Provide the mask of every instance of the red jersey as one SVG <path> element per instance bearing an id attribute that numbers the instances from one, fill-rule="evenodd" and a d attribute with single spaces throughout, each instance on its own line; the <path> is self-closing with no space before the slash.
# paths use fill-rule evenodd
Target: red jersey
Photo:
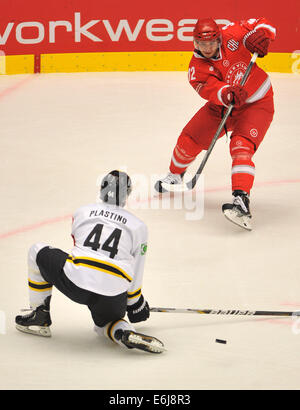
<path id="1" fill-rule="evenodd" d="M 213 58 L 204 58 L 199 51 L 195 50 L 189 66 L 189 82 L 201 97 L 217 105 L 225 105 L 221 97 L 221 93 L 224 87 L 231 85 L 238 85 L 247 68 L 251 58 L 251 54 L 245 46 L 245 41 L 252 30 L 262 28 L 269 39 L 275 40 L 276 30 L 265 18 L 257 18 L 231 23 L 221 29 L 222 37 L 222 41 L 219 50 L 218 56 Z M 252 103 L 261 99 L 273 93 L 270 78 L 261 68 L 254 64 L 251 72 L 244 86 L 245 90 L 249 93 L 246 103 Z"/>

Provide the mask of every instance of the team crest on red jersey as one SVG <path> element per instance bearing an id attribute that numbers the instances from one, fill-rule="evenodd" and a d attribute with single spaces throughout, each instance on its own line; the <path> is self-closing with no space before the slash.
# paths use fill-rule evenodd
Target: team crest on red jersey
<path id="1" fill-rule="evenodd" d="M 238 62 L 231 66 L 227 72 L 225 79 L 227 83 L 232 85 L 236 85 L 240 84 L 240 82 L 247 69 L 247 65 L 243 62 Z"/>
<path id="2" fill-rule="evenodd" d="M 231 51 L 233 52 L 237 50 L 239 46 L 239 41 L 236 41 L 238 40 L 231 38 L 233 39 L 229 39 L 227 43 L 227 48 Z"/>

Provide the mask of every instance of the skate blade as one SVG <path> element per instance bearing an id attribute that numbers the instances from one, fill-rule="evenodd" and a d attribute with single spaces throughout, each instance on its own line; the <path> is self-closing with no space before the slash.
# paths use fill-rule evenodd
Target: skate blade
<path id="1" fill-rule="evenodd" d="M 45 337 L 51 337 L 51 331 L 49 327 L 35 326 L 27 327 L 29 326 L 23 326 L 16 324 L 16 329 L 24 333 L 40 336 Z"/>
<path id="2" fill-rule="evenodd" d="M 161 353 L 166 350 L 162 342 L 161 342 L 157 339 L 149 336 L 131 333 L 129 336 L 126 344 L 131 347 L 135 348 L 152 353 L 158 354 Z"/>
<path id="3" fill-rule="evenodd" d="M 189 191 L 189 189 L 185 183 L 177 184 L 169 184 L 162 182 L 161 185 L 164 193 L 165 192 L 174 192 L 172 193 L 181 192 L 185 192 Z"/>
<path id="4" fill-rule="evenodd" d="M 169 192 L 169 193 L 184 192 L 189 191 L 189 189 L 185 183 L 177 184 L 170 184 L 159 181 L 157 181 L 154 187 L 156 192 L 160 194 L 161 194 Z"/>
<path id="5" fill-rule="evenodd" d="M 251 231 L 252 229 L 251 223 L 250 222 L 250 218 L 247 216 L 237 216 L 235 212 L 229 209 L 223 211 L 224 215 L 228 220 L 237 225 L 241 227 L 246 230 Z"/>

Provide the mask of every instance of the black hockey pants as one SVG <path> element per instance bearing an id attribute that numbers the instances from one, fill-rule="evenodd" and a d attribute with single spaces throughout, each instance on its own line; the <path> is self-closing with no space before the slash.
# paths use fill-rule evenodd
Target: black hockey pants
<path id="1" fill-rule="evenodd" d="M 127 297 L 127 292 L 114 296 L 109 296 L 97 294 L 87 290 L 78 287 L 71 281 L 66 276 L 63 269 L 68 254 L 57 248 L 52 248 L 47 246 L 38 252 L 36 260 L 37 264 L 44 279 L 50 284 L 54 285 L 57 289 L 74 302 L 88 306 L 95 324 L 100 327 L 104 326 L 108 323 L 122 318 L 126 315 Z"/>

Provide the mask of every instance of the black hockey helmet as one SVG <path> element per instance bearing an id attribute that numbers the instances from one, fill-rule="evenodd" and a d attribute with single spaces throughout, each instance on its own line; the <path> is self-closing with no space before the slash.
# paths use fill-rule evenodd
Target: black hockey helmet
<path id="1" fill-rule="evenodd" d="M 120 206 L 124 206 L 127 198 L 130 194 L 132 190 L 132 185 L 130 177 L 124 172 L 116 170 L 113 170 L 108 174 L 104 177 L 101 183 L 100 194 L 100 198 L 105 202 L 109 204 Z"/>

